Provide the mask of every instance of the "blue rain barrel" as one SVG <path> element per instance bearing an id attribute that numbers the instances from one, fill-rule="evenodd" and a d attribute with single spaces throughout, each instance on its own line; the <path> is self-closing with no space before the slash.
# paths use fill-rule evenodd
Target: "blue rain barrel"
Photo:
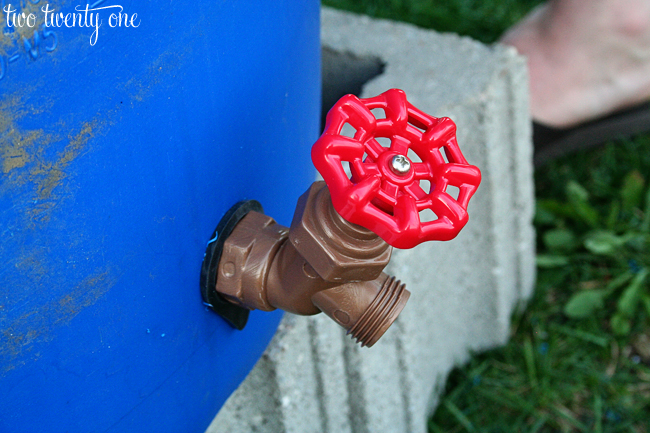
<path id="1" fill-rule="evenodd" d="M 281 224 L 289 225 L 297 198 L 314 179 L 309 150 L 318 133 L 320 86 L 319 3 L 314 0 L 168 2 L 94 1 L 102 23 L 93 41 L 94 28 L 43 22 L 45 4 L 56 14 L 75 12 L 76 1 L 14 0 L 12 10 L 35 14 L 35 26 L 7 27 L 7 13 L 2 13 L 0 53 L 0 332 L 0 432 L 203 432 L 226 399 L 252 369 L 277 328 L 282 313 L 253 312 L 245 329 L 239 332 L 203 305 L 198 282 L 205 246 L 222 215 L 237 201 L 256 198 Z M 109 26 L 110 13 L 137 14 L 133 27 Z"/>

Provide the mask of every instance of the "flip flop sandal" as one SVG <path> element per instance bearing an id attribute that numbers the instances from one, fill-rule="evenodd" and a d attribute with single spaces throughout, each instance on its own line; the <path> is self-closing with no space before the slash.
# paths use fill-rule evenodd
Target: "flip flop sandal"
<path id="1" fill-rule="evenodd" d="M 555 158 L 580 150 L 596 147 L 612 139 L 631 136 L 637 134 L 650 131 L 650 101 L 631 108 L 619 111 L 610 115 L 584 123 L 574 127 L 561 129 L 543 125 L 533 121 L 534 165 L 538 167 Z"/>

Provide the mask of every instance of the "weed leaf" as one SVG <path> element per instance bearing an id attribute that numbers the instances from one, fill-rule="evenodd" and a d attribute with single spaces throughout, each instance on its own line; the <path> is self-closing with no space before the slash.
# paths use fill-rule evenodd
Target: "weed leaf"
<path id="1" fill-rule="evenodd" d="M 569 251 L 575 249 L 576 243 L 575 234 L 574 236 L 573 232 L 567 229 L 552 229 L 544 233 L 543 237 L 543 241 L 547 248 L 551 250 L 556 250 Z"/>
<path id="2" fill-rule="evenodd" d="M 610 254 L 625 243 L 628 237 L 618 236 L 614 233 L 610 231 L 597 230 L 589 233 L 584 240 L 584 245 L 587 250 L 595 254 L 605 255 Z"/>
<path id="3" fill-rule="evenodd" d="M 631 329 L 631 325 L 630 320 L 618 313 L 615 313 L 610 322 L 610 327 L 611 325 L 612 330 L 615 334 L 620 336 L 629 334 Z"/>
<path id="4" fill-rule="evenodd" d="M 536 255 L 536 263 L 539 268 L 555 268 L 565 266 L 569 264 L 569 259 L 565 256 L 559 255 L 541 254 Z"/>
<path id="5" fill-rule="evenodd" d="M 625 176 L 621 190 L 622 207 L 623 211 L 630 211 L 634 208 L 640 208 L 644 190 L 644 184 L 645 182 L 643 176 L 637 170 L 633 170 Z"/>
<path id="6" fill-rule="evenodd" d="M 633 317 L 641 296 L 643 284 L 648 274 L 648 269 L 644 269 L 636 275 L 628 286 L 623 292 L 617 303 L 617 313 L 627 318 Z"/>
<path id="7" fill-rule="evenodd" d="M 568 200 L 579 219 L 591 227 L 596 227 L 598 224 L 598 213 L 588 202 L 589 195 L 586 189 L 578 183 L 574 181 L 568 181 L 566 188 L 566 193 Z"/>
<path id="8" fill-rule="evenodd" d="M 608 293 L 604 290 L 590 290 L 586 291 L 583 291 L 573 295 L 564 308 L 564 312 L 567 317 L 578 319 L 587 317 L 597 310 L 603 308 L 604 304 L 604 299 Z"/>

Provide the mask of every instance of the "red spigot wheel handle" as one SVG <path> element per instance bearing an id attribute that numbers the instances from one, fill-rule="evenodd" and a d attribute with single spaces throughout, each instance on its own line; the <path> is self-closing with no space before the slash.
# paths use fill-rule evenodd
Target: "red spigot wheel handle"
<path id="1" fill-rule="evenodd" d="M 373 231 L 391 245 L 398 248 L 412 248 L 425 240 L 452 240 L 468 221 L 467 207 L 470 199 L 478 187 L 481 177 L 479 169 L 467 163 L 459 148 L 456 138 L 456 126 L 450 118 L 435 118 L 421 111 L 409 103 L 404 92 L 398 89 L 391 89 L 374 98 L 360 99 L 353 95 L 346 95 L 337 102 L 328 113 L 324 132 L 312 148 L 312 161 L 326 182 L 330 191 L 334 208 L 348 221 Z M 346 123 L 355 129 L 353 138 L 341 134 Z M 428 209 L 438 218 L 428 221 L 422 212 Z M 377 117 L 370 111 L 379 108 L 383 109 L 386 118 Z M 383 137 L 391 141 L 389 147 L 384 146 L 376 139 Z M 350 176 L 346 172 L 343 162 L 349 162 Z M 454 197 L 449 187 L 456 187 L 458 196 Z M 426 181 L 431 185 L 428 192 Z"/>

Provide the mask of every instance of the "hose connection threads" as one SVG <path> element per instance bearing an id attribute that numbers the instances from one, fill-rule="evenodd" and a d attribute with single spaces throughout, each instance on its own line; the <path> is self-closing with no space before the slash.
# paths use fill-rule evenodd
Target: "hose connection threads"
<path id="1" fill-rule="evenodd" d="M 378 278 L 370 281 L 361 281 L 349 283 L 321 291 L 313 295 L 311 299 L 314 305 L 340 325 L 363 346 L 371 347 L 387 330 L 405 306 L 410 294 L 399 280 L 382 273 Z"/>
<path id="2" fill-rule="evenodd" d="M 360 343 L 362 347 L 366 346 L 370 347 L 373 346 L 392 324 L 405 306 L 410 294 L 405 288 L 405 284 L 393 277 L 388 277 L 384 282 L 379 292 L 373 301 L 363 314 L 359 320 L 349 329 L 348 333 Z"/>

